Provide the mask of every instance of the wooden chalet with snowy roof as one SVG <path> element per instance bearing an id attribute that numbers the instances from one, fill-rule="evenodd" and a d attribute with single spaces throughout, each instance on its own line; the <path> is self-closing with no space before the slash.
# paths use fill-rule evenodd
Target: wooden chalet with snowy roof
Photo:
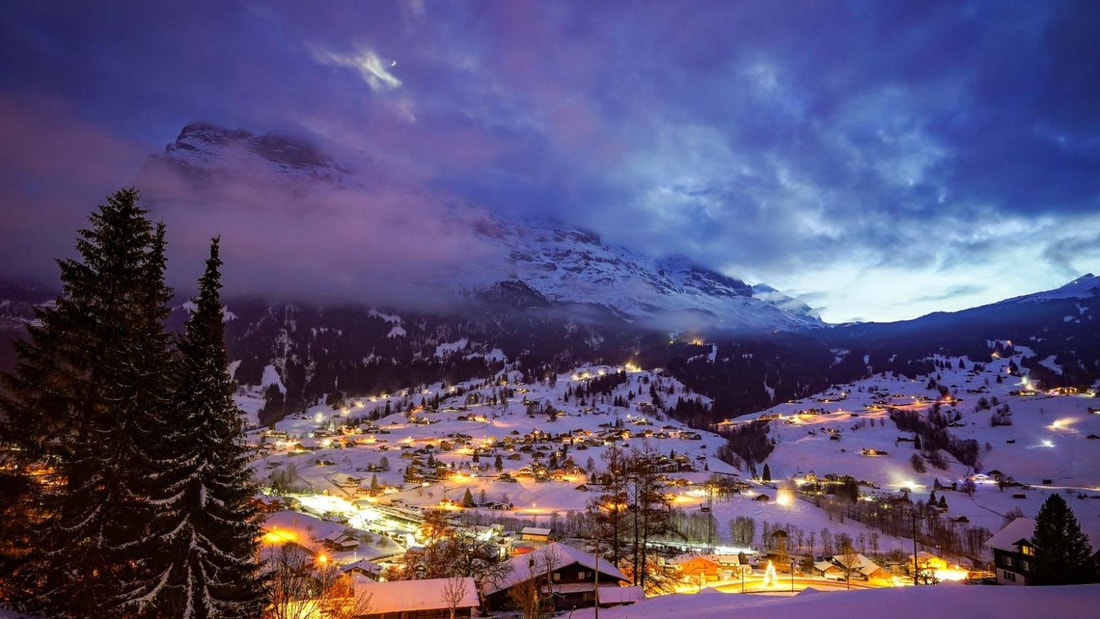
<path id="1" fill-rule="evenodd" d="M 367 613 L 356 616 L 360 619 L 450 619 L 453 607 L 455 619 L 468 619 L 479 604 L 478 594 L 475 581 L 470 577 L 377 582 L 356 574 L 353 579 L 356 595 L 367 601 Z"/>
<path id="2" fill-rule="evenodd" d="M 629 580 L 614 565 L 602 558 L 564 544 L 555 542 L 532 552 L 509 559 L 511 568 L 506 577 L 490 585 L 482 592 L 490 609 L 510 608 L 516 606 L 513 591 L 538 597 L 538 605 L 548 610 L 558 611 L 595 606 L 598 600 L 600 607 L 632 603 L 645 597 L 640 588 L 622 586 Z"/>
<path id="3" fill-rule="evenodd" d="M 549 542 L 552 531 L 550 528 L 535 527 L 529 526 L 523 528 L 520 533 L 521 540 L 525 541 L 542 542 Z"/>
<path id="4" fill-rule="evenodd" d="M 326 548 L 336 552 L 356 550 L 360 545 L 360 541 L 346 531 L 332 531 L 320 540 Z"/>
<path id="5" fill-rule="evenodd" d="M 850 571 L 850 578 L 859 581 L 886 583 L 892 582 L 892 575 L 888 571 L 860 553 L 856 553 L 850 556 L 834 555 L 826 560 L 815 563 L 813 568 L 822 576 L 828 579 L 841 580 L 848 580 Z"/>
<path id="6" fill-rule="evenodd" d="M 342 572 L 348 575 L 357 574 L 375 581 L 380 581 L 383 570 L 382 566 L 366 559 L 358 559 L 349 563 L 341 564 L 339 567 Z"/>
<path id="7" fill-rule="evenodd" d="M 1030 540 L 1034 533 L 1035 519 L 1019 517 L 1012 521 L 989 539 L 985 545 L 993 550 L 996 579 L 998 584 L 1015 585 L 1027 585 L 1034 577 L 1035 547 Z"/>
<path id="8" fill-rule="evenodd" d="M 739 559 L 737 555 L 722 555 L 691 553 L 686 553 L 674 557 L 668 561 L 668 565 L 675 574 L 684 582 L 701 585 L 722 580 L 728 580 L 740 575 L 742 570 Z"/>

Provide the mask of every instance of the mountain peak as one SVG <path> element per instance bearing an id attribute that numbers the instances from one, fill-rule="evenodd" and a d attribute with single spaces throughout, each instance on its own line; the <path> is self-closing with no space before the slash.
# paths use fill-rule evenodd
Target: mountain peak
<path id="1" fill-rule="evenodd" d="M 185 125 L 173 143 L 166 145 L 164 152 L 150 156 L 139 175 L 139 185 L 164 186 L 162 175 L 169 173 L 197 187 L 225 181 L 240 181 L 254 185 L 271 185 L 296 193 L 315 181 L 341 183 L 351 174 L 351 170 L 338 165 L 333 157 L 308 140 L 271 133 L 261 135 L 242 129 L 232 129 L 200 121 Z"/>

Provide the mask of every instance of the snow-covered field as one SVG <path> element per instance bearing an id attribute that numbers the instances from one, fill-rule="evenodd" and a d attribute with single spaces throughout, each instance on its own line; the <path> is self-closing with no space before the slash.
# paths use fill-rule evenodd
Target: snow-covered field
<path id="1" fill-rule="evenodd" d="M 1097 604 L 1100 599 L 1100 584 L 1068 587 L 984 587 L 956 584 L 944 584 L 934 587 L 911 587 L 854 591 L 838 594 L 805 590 L 792 597 L 728 594 L 708 590 L 692 595 L 677 594 L 647 599 L 633 605 L 599 610 L 602 619 L 649 619 L 689 617 L 696 619 L 724 619 L 735 616 L 750 616 L 756 619 L 787 619 L 791 617 L 812 617 L 816 619 L 850 619 L 887 613 L 891 619 L 925 619 L 939 616 L 984 618 L 1011 617 L 1015 619 L 1037 619 L 1055 616 L 1061 619 L 1090 619 L 1097 616 Z M 572 612 L 572 619 L 592 619 L 595 615 L 593 608 Z"/>

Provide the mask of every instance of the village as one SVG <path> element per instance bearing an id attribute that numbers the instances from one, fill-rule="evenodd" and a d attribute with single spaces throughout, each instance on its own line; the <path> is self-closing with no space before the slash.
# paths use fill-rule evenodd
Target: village
<path id="1" fill-rule="evenodd" d="M 948 581 L 1024 584 L 1028 575 L 1016 534 L 1029 525 L 1046 495 L 1063 492 L 1094 537 L 1099 511 L 1100 479 L 1099 415 L 1089 405 L 1091 394 L 1039 391 L 1028 377 L 1008 373 L 1012 355 L 980 364 L 958 359 L 941 359 L 938 377 L 877 376 L 798 402 L 783 403 L 761 413 L 720 423 L 711 431 L 689 428 L 669 417 L 668 410 L 681 400 L 710 401 L 660 372 L 629 366 L 590 366 L 534 384 L 519 384 L 518 373 L 479 383 L 427 386 L 399 393 L 350 398 L 338 406 L 320 405 L 248 435 L 257 451 L 254 470 L 268 497 L 265 544 L 283 553 L 293 547 L 301 564 L 328 566 L 354 582 L 370 608 L 363 616 L 439 617 L 509 612 L 523 615 L 634 603 L 649 597 L 710 589 L 736 594 L 793 595 L 805 589 L 838 590 L 924 585 Z M 665 510 L 676 513 L 676 531 L 646 537 L 641 564 L 635 555 L 609 561 L 607 542 L 594 535 L 588 519 L 606 488 L 608 452 L 644 453 Z M 470 538 L 504 566 L 491 575 L 434 578 L 406 569 L 431 554 L 441 520 L 451 535 Z M 950 431 L 979 445 L 981 463 L 938 450 L 926 464 L 913 444 L 918 434 L 900 430 L 898 417 L 907 413 L 920 417 L 945 415 Z M 767 424 L 775 450 L 756 474 L 735 457 L 719 458 L 728 440 L 719 434 L 753 422 Z M 253 416 L 260 403 L 254 392 L 239 394 L 239 404 Z M 1014 422 L 999 425 L 990 420 L 1007 409 Z M 418 580 L 416 597 L 403 594 L 410 577 Z M 977 405 L 978 398 L 1003 402 L 1003 408 Z"/>

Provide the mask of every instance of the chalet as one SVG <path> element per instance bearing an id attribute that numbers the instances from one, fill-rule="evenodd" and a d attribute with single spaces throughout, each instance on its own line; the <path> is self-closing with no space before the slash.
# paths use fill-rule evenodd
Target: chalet
<path id="1" fill-rule="evenodd" d="M 521 540 L 526 541 L 541 542 L 545 543 L 550 541 L 551 529 L 549 528 L 533 527 L 524 527 L 520 533 Z"/>
<path id="2" fill-rule="evenodd" d="M 737 555 L 722 555 L 687 553 L 672 558 L 668 562 L 677 576 L 684 582 L 701 585 L 713 582 L 732 579 L 735 575 L 740 575 L 741 567 Z"/>
<path id="3" fill-rule="evenodd" d="M 819 561 L 814 563 L 813 567 L 816 573 L 822 577 L 832 580 L 845 580 L 845 570 L 840 567 L 831 561 Z"/>
<path id="4" fill-rule="evenodd" d="M 888 571 L 860 553 L 849 556 L 845 555 L 836 555 L 826 560 L 814 564 L 814 569 L 825 578 L 840 580 L 846 580 L 849 568 L 851 569 L 851 578 L 855 580 L 872 581 L 883 583 L 892 582 L 892 575 Z"/>
<path id="5" fill-rule="evenodd" d="M 1015 585 L 1027 585 L 1033 578 L 1035 547 L 1030 540 L 1034 532 L 1035 520 L 1027 518 L 1017 518 L 987 540 L 986 545 L 993 550 L 996 579 L 998 584 Z"/>
<path id="6" fill-rule="evenodd" d="M 320 540 L 327 549 L 339 552 L 356 550 L 360 545 L 360 541 L 346 532 L 340 531 L 333 531 Z"/>
<path id="7" fill-rule="evenodd" d="M 622 587 L 628 580 L 613 564 L 597 556 L 560 543 L 552 543 L 542 548 L 510 559 L 510 569 L 507 576 L 498 582 L 492 583 L 482 592 L 491 608 L 497 609 L 515 606 L 510 592 L 527 590 L 539 596 L 541 603 L 555 611 L 594 606 L 598 600 L 600 607 L 631 603 L 644 597 L 639 587 Z"/>
<path id="8" fill-rule="evenodd" d="M 340 571 L 350 576 L 356 574 L 370 579 L 376 581 L 380 580 L 383 569 L 382 565 L 363 559 L 359 559 L 350 563 L 343 564 L 339 566 Z"/>
<path id="9" fill-rule="evenodd" d="M 717 559 L 710 555 L 691 553 L 674 557 L 668 561 L 682 581 L 702 586 L 719 580 L 719 571 L 721 567 Z"/>
<path id="10" fill-rule="evenodd" d="M 921 551 L 917 553 L 915 560 L 912 554 L 908 555 L 906 568 L 910 570 L 915 566 L 919 573 L 927 577 L 931 577 L 935 579 L 933 582 L 941 580 L 941 573 L 949 569 L 949 563 L 944 559 L 926 551 Z"/>
<path id="11" fill-rule="evenodd" d="M 358 619 L 443 619 L 451 617 L 452 608 L 456 619 L 468 619 L 479 604 L 476 582 L 470 577 L 377 582 L 361 577 L 353 577 L 356 595 L 369 600 L 367 614 L 358 615 Z"/>

